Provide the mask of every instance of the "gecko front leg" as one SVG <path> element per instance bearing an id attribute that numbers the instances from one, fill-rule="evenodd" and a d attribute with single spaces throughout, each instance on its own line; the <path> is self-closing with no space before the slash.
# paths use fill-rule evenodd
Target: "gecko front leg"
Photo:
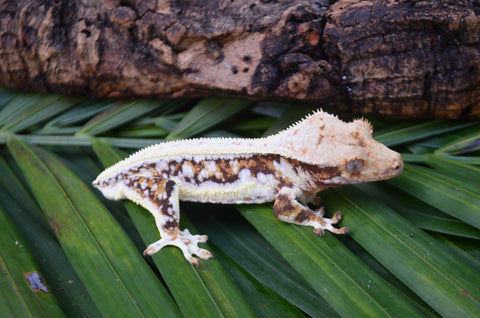
<path id="1" fill-rule="evenodd" d="M 332 226 L 337 223 L 341 220 L 341 213 L 337 211 L 331 219 L 323 217 L 323 208 L 314 211 L 298 202 L 298 198 L 304 198 L 301 191 L 298 189 L 289 187 L 285 187 L 280 190 L 274 202 L 274 215 L 280 220 L 299 225 L 310 226 L 314 226 L 314 233 L 319 236 L 323 235 L 325 230 L 338 234 L 346 234 L 350 230 L 346 227 L 338 228 Z"/>
<path id="2" fill-rule="evenodd" d="M 208 251 L 198 247 L 198 243 L 206 242 L 208 238 L 206 235 L 194 235 L 190 234 L 189 230 L 180 231 L 179 224 L 180 217 L 179 212 L 179 194 L 178 185 L 172 180 L 162 180 L 157 178 L 137 176 L 128 178 L 125 182 L 125 186 L 122 192 L 124 196 L 145 208 L 154 216 L 155 222 L 160 234 L 161 239 L 149 245 L 144 251 L 144 255 L 152 255 L 164 247 L 170 245 L 176 246 L 181 249 L 186 259 L 195 266 L 199 266 L 199 260 L 192 255 L 196 255 L 203 259 L 209 259 L 214 256 Z"/>

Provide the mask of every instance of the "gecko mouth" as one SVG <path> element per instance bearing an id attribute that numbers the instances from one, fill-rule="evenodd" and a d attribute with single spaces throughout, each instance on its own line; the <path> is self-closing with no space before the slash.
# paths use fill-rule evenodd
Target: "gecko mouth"
<path id="1" fill-rule="evenodd" d="M 384 174 L 387 177 L 385 178 L 390 178 L 398 176 L 403 170 L 403 161 L 401 162 L 393 168 L 390 168 L 385 171 Z"/>

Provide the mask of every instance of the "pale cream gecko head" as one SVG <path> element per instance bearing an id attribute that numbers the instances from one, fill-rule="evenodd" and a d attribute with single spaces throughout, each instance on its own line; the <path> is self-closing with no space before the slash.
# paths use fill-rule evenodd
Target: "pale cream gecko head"
<path id="1" fill-rule="evenodd" d="M 344 122 L 337 117 L 321 111 L 316 112 L 278 134 L 268 137 L 270 145 L 276 147 L 276 152 L 284 156 L 298 160 L 302 162 L 323 167 L 334 167 L 338 169 L 338 176 L 331 180 L 333 184 L 358 183 L 391 178 L 398 175 L 403 170 L 403 161 L 400 154 L 390 149 L 372 138 L 372 126 L 365 120 L 359 119 L 349 123 Z"/>

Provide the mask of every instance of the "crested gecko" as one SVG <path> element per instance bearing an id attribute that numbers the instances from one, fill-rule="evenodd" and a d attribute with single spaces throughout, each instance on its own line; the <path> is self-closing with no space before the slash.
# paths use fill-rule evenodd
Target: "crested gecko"
<path id="1" fill-rule="evenodd" d="M 321 236 L 325 230 L 338 234 L 348 233 L 348 227 L 337 228 L 332 226 L 340 221 L 342 213 L 336 212 L 330 219 L 323 216 L 323 208 L 313 210 L 308 207 L 308 203 L 319 204 L 318 191 L 331 187 L 387 179 L 398 175 L 402 171 L 403 163 L 401 156 L 372 138 L 372 129 L 369 123 L 362 119 L 347 123 L 328 113 L 318 110 L 290 127 L 272 136 L 252 139 L 234 138 L 203 138 L 165 142 L 144 148 L 103 171 L 92 184 L 107 198 L 114 200 L 129 199 L 142 206 L 153 214 L 161 239 L 149 245 L 143 255 L 151 255 L 168 245 L 178 246 L 191 264 L 198 266 L 200 261 L 194 255 L 207 260 L 213 256 L 209 251 L 198 247 L 198 243 L 207 241 L 207 235 L 193 235 L 186 229 L 181 231 L 179 227 L 179 200 L 220 203 L 258 203 L 274 201 L 273 212 L 278 219 L 299 225 L 313 226 L 315 234 Z"/>

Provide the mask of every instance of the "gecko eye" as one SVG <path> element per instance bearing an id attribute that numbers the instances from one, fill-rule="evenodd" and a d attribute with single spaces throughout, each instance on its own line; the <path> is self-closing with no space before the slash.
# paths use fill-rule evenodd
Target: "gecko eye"
<path id="1" fill-rule="evenodd" d="M 357 159 L 349 160 L 346 164 L 346 170 L 351 173 L 356 173 L 360 171 L 363 168 L 364 162 L 362 159 L 356 158 Z"/>

